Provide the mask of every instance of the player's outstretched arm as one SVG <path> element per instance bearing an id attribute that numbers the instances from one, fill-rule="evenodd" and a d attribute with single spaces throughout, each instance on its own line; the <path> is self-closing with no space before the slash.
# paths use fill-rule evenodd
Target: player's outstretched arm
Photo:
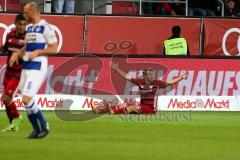
<path id="1" fill-rule="evenodd" d="M 127 80 L 131 80 L 131 78 L 128 74 L 124 72 L 120 69 L 119 68 L 117 63 L 110 62 L 112 63 L 110 64 L 112 69 L 116 71 L 117 71 L 117 72 L 123 79 Z"/>
<path id="2" fill-rule="evenodd" d="M 176 78 L 172 80 L 166 81 L 166 85 L 168 86 L 173 85 L 180 82 L 181 80 L 186 79 L 187 76 L 185 72 L 184 74 L 183 74 L 177 78 Z"/>

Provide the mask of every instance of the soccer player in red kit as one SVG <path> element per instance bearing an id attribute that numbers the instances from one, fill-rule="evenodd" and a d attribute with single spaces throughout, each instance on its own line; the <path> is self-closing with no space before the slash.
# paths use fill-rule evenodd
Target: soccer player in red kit
<path id="1" fill-rule="evenodd" d="M 112 63 L 111 65 L 112 69 L 113 69 L 118 72 L 119 75 L 126 80 L 127 80 L 136 85 L 139 87 L 140 97 L 140 101 L 139 103 L 129 104 L 126 103 L 118 105 L 111 103 L 113 102 L 102 103 L 99 105 L 92 105 L 92 110 L 96 113 L 104 113 L 108 112 L 111 114 L 124 114 L 128 113 L 147 114 L 155 114 L 157 111 L 157 102 L 158 92 L 160 88 L 164 88 L 168 86 L 173 85 L 177 83 L 186 78 L 186 74 L 184 74 L 175 79 L 168 81 L 166 81 L 156 80 L 156 71 L 152 68 L 148 68 L 143 71 L 143 78 L 136 79 L 132 78 L 127 74 L 120 69 L 119 70 L 118 64 Z"/>
<path id="2" fill-rule="evenodd" d="M 5 44 L 1 48 L 1 49 L 4 53 L 8 53 L 7 64 L 7 68 L 3 82 L 4 90 L 1 99 L 5 106 L 7 115 L 9 120 L 10 124 L 6 129 L 2 130 L 2 132 L 7 131 L 18 131 L 19 129 L 19 125 L 22 120 L 22 118 L 19 113 L 15 104 L 12 99 L 17 89 L 21 74 L 22 66 L 21 62 L 18 63 L 20 64 L 15 64 L 11 67 L 9 67 L 9 60 L 13 53 L 20 49 L 24 47 L 25 43 L 25 36 L 26 30 L 25 32 L 26 26 L 27 24 L 23 15 L 22 14 L 18 14 L 15 19 L 15 25 L 17 27 L 13 30 L 7 35 Z"/>

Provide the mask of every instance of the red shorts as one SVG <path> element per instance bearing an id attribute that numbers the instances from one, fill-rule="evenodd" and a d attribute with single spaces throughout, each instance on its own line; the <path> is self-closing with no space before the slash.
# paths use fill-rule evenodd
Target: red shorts
<path id="1" fill-rule="evenodd" d="M 12 77 L 14 78 L 9 78 L 5 77 L 3 81 L 4 89 L 4 94 L 7 95 L 12 98 L 18 86 L 20 79 L 21 78 Z"/>
<path id="2" fill-rule="evenodd" d="M 140 109 L 139 113 L 142 114 L 155 114 L 157 111 L 157 109 L 156 109 L 151 105 L 138 104 L 138 105 L 140 108 Z"/>

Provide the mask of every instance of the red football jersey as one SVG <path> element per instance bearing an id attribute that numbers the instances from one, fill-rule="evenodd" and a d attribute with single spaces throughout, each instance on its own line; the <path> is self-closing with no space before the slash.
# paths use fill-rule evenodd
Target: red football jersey
<path id="1" fill-rule="evenodd" d="M 155 80 L 151 83 L 150 84 L 146 84 L 145 79 L 133 79 L 132 77 L 131 82 L 139 87 L 140 97 L 140 103 L 145 105 L 149 105 L 154 107 L 157 102 L 157 98 L 158 92 L 160 88 L 164 88 L 166 87 L 166 83 L 164 82 L 159 80 Z"/>
<path id="2" fill-rule="evenodd" d="M 25 34 L 17 34 L 16 30 L 13 30 L 9 33 L 8 34 L 6 38 L 6 41 L 4 45 L 4 52 L 8 53 L 7 66 L 7 70 L 5 76 L 5 77 L 9 78 L 14 77 L 20 78 L 22 66 L 22 61 L 19 61 L 19 64 L 14 64 L 10 69 L 9 64 L 9 60 L 12 55 L 13 52 L 15 52 L 23 47 L 24 47 L 25 43 Z"/>

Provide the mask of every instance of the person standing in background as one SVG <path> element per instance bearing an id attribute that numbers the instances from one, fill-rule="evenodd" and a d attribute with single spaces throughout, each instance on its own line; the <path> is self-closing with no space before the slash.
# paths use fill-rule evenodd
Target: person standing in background
<path id="1" fill-rule="evenodd" d="M 235 17 L 239 16 L 239 8 L 238 10 L 236 1 L 232 0 L 227 0 L 225 1 L 225 5 L 224 16 L 227 17 Z"/>
<path id="2" fill-rule="evenodd" d="M 164 49 L 163 54 L 166 55 L 188 55 L 190 54 L 187 42 L 185 38 L 181 37 L 181 27 L 179 26 L 174 26 L 172 29 L 172 36 L 166 40 L 164 42 Z"/>
<path id="3" fill-rule="evenodd" d="M 74 13 L 75 1 L 76 0 L 53 0 L 53 9 L 54 13 L 63 13 L 63 8 L 65 12 L 70 14 Z"/>

